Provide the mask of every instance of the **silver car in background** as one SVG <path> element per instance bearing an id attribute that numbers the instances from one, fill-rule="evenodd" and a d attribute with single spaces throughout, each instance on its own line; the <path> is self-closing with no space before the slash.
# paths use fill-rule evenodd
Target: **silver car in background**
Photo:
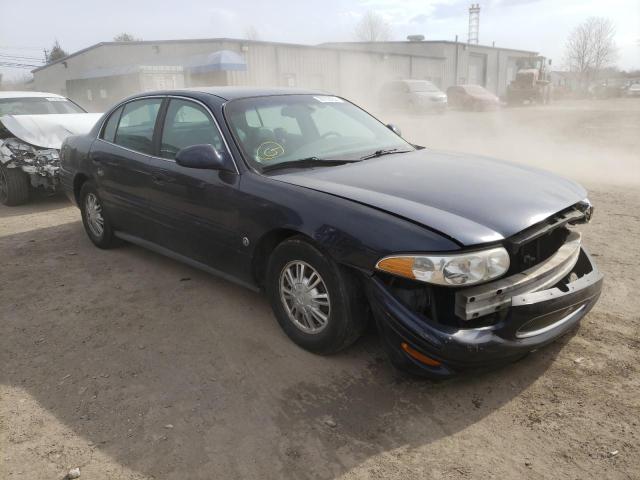
<path id="1" fill-rule="evenodd" d="M 633 83 L 628 86 L 628 87 L 626 91 L 626 95 L 629 97 L 640 97 L 640 83 Z"/>
<path id="2" fill-rule="evenodd" d="M 380 93 L 380 102 L 383 109 L 390 110 L 402 110 L 414 113 L 431 112 L 443 113 L 447 107 L 447 95 L 431 82 L 426 80 L 420 80 L 406 79 L 393 81 L 384 84 Z"/>

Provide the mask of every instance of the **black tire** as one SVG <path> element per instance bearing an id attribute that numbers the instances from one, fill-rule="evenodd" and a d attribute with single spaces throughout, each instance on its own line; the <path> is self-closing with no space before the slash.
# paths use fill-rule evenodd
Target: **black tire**
<path id="1" fill-rule="evenodd" d="M 86 181 L 81 188 L 79 198 L 79 204 L 81 212 L 83 224 L 86 232 L 92 242 L 98 247 L 102 249 L 108 249 L 114 247 L 119 243 L 117 238 L 114 235 L 112 226 L 105 211 L 100 197 L 94 183 L 90 181 Z M 89 218 L 88 205 L 88 199 L 92 199 L 96 201 L 100 209 L 102 220 L 102 230 L 101 234 L 95 231 Z"/>
<path id="2" fill-rule="evenodd" d="M 29 178 L 27 174 L 18 168 L 8 168 L 0 163 L 0 203 L 9 206 L 16 206 L 21 205 L 27 202 L 29 198 Z"/>
<path id="3" fill-rule="evenodd" d="M 323 355 L 335 353 L 354 343 L 362 334 L 366 327 L 366 301 L 358 278 L 346 268 L 339 265 L 302 237 L 293 237 L 278 245 L 270 256 L 266 277 L 266 287 L 273 311 L 281 327 L 293 342 L 306 350 Z M 281 296 L 281 276 L 286 266 L 291 266 L 292 262 L 302 262 L 314 269 L 321 278 L 329 299 L 330 307 L 325 325 L 322 330 L 315 333 L 307 333 L 291 319 Z"/>

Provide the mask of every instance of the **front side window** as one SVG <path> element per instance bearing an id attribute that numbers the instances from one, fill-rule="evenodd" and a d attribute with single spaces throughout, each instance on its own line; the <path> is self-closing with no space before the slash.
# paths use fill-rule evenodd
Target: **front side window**
<path id="1" fill-rule="evenodd" d="M 154 129 L 157 116 L 162 100 L 159 98 L 151 98 L 132 101 L 125 105 L 115 134 L 114 143 L 141 153 L 149 154 L 153 154 L 153 146 L 152 142 Z"/>
<path id="2" fill-rule="evenodd" d="M 233 133 L 240 146 L 244 156 L 251 165 L 258 169 L 277 164 L 312 158 L 316 161 L 323 160 L 356 160 L 380 150 L 395 150 L 400 151 L 413 150 L 412 146 L 366 112 L 339 97 L 318 95 L 282 95 L 232 100 L 225 105 L 225 115 Z"/>
<path id="3" fill-rule="evenodd" d="M 178 151 L 183 148 L 194 145 L 209 144 L 218 150 L 222 150 L 222 139 L 216 125 L 206 110 L 200 105 L 190 101 L 178 99 L 171 99 L 166 115 L 162 132 L 162 138 L 160 150 L 160 156 L 169 159 L 174 159 Z"/>

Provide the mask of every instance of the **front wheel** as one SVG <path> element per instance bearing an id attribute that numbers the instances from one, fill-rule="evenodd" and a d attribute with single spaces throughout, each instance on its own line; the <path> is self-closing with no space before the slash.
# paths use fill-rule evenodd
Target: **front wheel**
<path id="1" fill-rule="evenodd" d="M 358 280 L 351 272 L 337 264 L 304 239 L 300 237 L 295 237 L 280 244 L 272 253 L 267 271 L 266 286 L 271 305 L 278 322 L 289 338 L 301 347 L 309 351 L 320 354 L 329 354 L 337 352 L 352 344 L 360 337 L 366 326 L 365 303 Z"/>
<path id="2" fill-rule="evenodd" d="M 21 205 L 27 202 L 29 198 L 29 178 L 27 174 L 18 168 L 8 168 L 0 163 L 0 203 L 9 206 L 16 206 Z"/>
<path id="3" fill-rule="evenodd" d="M 102 201 L 93 182 L 87 181 L 82 187 L 80 192 L 79 201 L 83 224 L 86 232 L 92 242 L 99 248 L 106 249 L 113 247 L 118 243 L 113 233 L 113 229 L 106 215 Z"/>

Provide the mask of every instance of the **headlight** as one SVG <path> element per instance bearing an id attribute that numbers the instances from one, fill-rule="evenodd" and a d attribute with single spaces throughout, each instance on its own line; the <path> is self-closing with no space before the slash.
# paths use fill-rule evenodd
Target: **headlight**
<path id="1" fill-rule="evenodd" d="M 388 256 L 382 259 L 376 265 L 376 269 L 392 274 L 429 283 L 448 286 L 471 285 L 487 281 L 498 277 L 507 272 L 510 264 L 509 255 L 503 247 L 497 247 L 491 249 L 460 254 Z"/>
<path id="2" fill-rule="evenodd" d="M 577 204 L 577 208 L 583 212 L 585 214 L 583 223 L 588 223 L 591 221 L 593 214 L 593 206 L 588 198 L 586 198 Z"/>

